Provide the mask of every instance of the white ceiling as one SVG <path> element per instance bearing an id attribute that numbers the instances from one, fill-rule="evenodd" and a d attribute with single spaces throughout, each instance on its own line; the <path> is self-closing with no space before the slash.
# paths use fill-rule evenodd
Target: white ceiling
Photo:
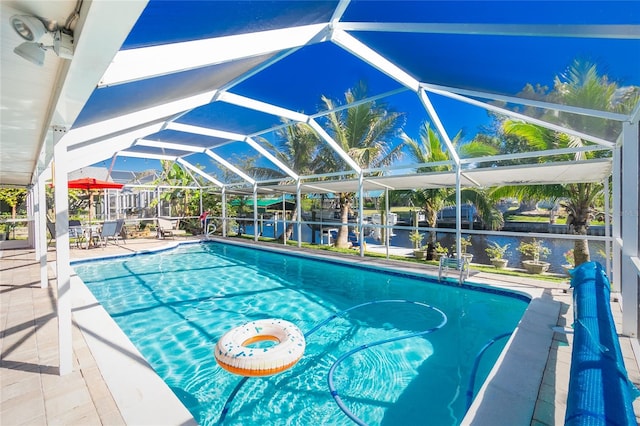
<path id="1" fill-rule="evenodd" d="M 42 129 L 47 129 L 51 106 L 55 104 L 54 91 L 58 77 L 63 71 L 65 62 L 53 54 L 47 54 L 43 66 L 33 65 L 14 53 L 13 49 L 24 41 L 13 29 L 9 22 L 10 17 L 17 14 L 32 14 L 49 18 L 63 24 L 75 6 L 75 1 L 33 1 L 29 2 L 3 1 L 0 5 L 2 24 L 0 28 L 0 36 L 1 48 L 0 57 L 2 68 L 0 83 L 2 94 L 2 118 L 0 130 L 0 137 L 2 141 L 0 158 L 1 184 L 22 184 L 29 183 L 35 165 L 34 160 L 38 158 L 44 137 Z"/>
<path id="2" fill-rule="evenodd" d="M 146 4 L 146 1 L 83 1 L 79 17 L 70 28 L 74 30 L 75 53 L 73 61 L 58 58 L 52 51 L 46 52 L 44 66 L 33 64 L 15 54 L 12 50 L 24 41 L 13 29 L 9 23 L 10 17 L 17 14 L 34 15 L 63 27 L 76 8 L 76 0 L 4 1 L 0 1 L 0 37 L 1 45 L 0 58 L 2 66 L 0 76 L 2 111 L 0 127 L 0 185 L 26 186 L 34 181 L 34 174 L 42 171 L 51 157 L 54 138 L 54 129 L 69 129 L 73 123 Z"/>

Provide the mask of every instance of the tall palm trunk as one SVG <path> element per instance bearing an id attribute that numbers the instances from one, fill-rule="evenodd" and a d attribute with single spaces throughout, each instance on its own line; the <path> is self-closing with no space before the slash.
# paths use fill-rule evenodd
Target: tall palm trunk
<path id="1" fill-rule="evenodd" d="M 278 241 L 284 243 L 285 239 L 287 241 L 291 239 L 293 234 L 294 225 L 297 220 L 298 216 L 297 217 L 298 212 L 297 203 L 294 207 L 291 219 L 287 226 L 285 232 L 278 237 Z"/>
<path id="2" fill-rule="evenodd" d="M 587 239 L 583 239 L 579 240 L 574 240 L 574 254 L 575 266 L 577 266 L 590 261 L 589 245 Z M 588 218 L 584 216 L 576 216 L 574 221 L 573 230 L 573 234 L 580 235 L 587 235 L 588 222 Z"/>
<path id="3" fill-rule="evenodd" d="M 577 210 L 574 212 L 573 229 L 573 234 L 578 235 L 587 235 L 589 217 L 588 210 Z M 590 261 L 589 245 L 587 239 L 574 240 L 574 253 L 575 265 L 577 266 L 583 263 Z"/>
<path id="4" fill-rule="evenodd" d="M 436 230 L 432 230 L 428 232 L 427 251 L 427 260 L 433 260 L 435 253 L 435 248 L 437 240 Z M 427 223 L 429 227 L 434 228 L 436 227 L 437 219 L 437 210 L 429 209 L 425 209 L 425 218 Z"/>
<path id="5" fill-rule="evenodd" d="M 346 193 L 340 193 L 339 197 L 340 201 L 340 215 L 342 223 L 348 223 L 349 215 L 351 208 L 351 197 Z M 335 245 L 338 248 L 349 248 L 348 229 L 348 225 L 342 225 L 339 229 Z"/>

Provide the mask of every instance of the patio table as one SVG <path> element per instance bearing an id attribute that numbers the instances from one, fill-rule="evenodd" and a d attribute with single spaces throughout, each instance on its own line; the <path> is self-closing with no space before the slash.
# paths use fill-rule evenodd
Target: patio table
<path id="1" fill-rule="evenodd" d="M 87 243 L 86 249 L 88 250 L 93 244 L 93 247 L 97 247 L 94 241 L 94 238 L 99 236 L 100 234 L 101 225 L 96 225 L 92 224 L 90 225 L 82 225 L 81 227 L 83 239 L 86 239 Z"/>

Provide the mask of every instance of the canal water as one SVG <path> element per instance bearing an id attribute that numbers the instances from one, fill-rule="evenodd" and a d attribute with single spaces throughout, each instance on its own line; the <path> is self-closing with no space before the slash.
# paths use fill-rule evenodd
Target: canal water
<path id="1" fill-rule="evenodd" d="M 474 254 L 473 263 L 485 264 L 490 265 L 490 261 L 485 251 L 491 241 L 502 245 L 509 244 L 507 252 L 504 257 L 508 260 L 508 267 L 522 268 L 521 262 L 523 258 L 517 248 L 522 240 L 531 241 L 531 237 L 521 237 L 486 235 L 471 235 L 471 245 L 467 249 L 467 254 Z M 539 238 L 551 251 L 550 255 L 544 260 L 550 263 L 549 272 L 561 274 L 565 272 L 561 265 L 566 263 L 563 254 L 574 247 L 574 240 L 569 240 L 554 238 Z M 390 246 L 412 248 L 413 245 L 409 238 L 412 228 L 401 229 L 394 229 L 394 234 L 390 239 Z M 589 247 L 591 260 L 606 264 L 604 255 L 605 245 L 603 241 L 589 241 Z M 261 230 L 262 236 L 275 238 L 282 233 L 282 224 L 264 220 Z M 453 253 L 452 247 L 455 247 L 455 233 L 437 232 L 437 239 L 442 246 L 449 248 L 449 253 Z M 313 232 L 310 226 L 302 224 L 302 242 L 312 243 Z M 328 243 L 326 236 L 322 239 L 319 231 L 315 231 L 315 244 Z M 244 226 L 244 233 L 253 235 L 253 223 Z M 364 241 L 371 244 L 381 244 L 372 236 L 367 236 Z M 297 229 L 294 225 L 293 241 L 297 239 Z"/>

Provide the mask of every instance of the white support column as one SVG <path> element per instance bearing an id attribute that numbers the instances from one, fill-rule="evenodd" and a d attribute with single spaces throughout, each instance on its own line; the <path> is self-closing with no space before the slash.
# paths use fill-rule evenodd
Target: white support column
<path id="1" fill-rule="evenodd" d="M 116 219 L 122 219 L 126 218 L 124 213 L 124 209 L 122 207 L 122 193 L 123 192 L 117 191 L 115 197 L 115 199 Z"/>
<path id="2" fill-rule="evenodd" d="M 37 197 L 35 187 L 31 186 L 27 191 L 26 202 L 28 222 L 27 223 L 27 239 L 28 247 L 35 248 L 34 253 L 36 261 L 38 258 L 38 251 L 37 242 L 40 238 L 36 234 L 37 225 L 34 221 L 35 217 L 35 205 L 37 202 Z"/>
<path id="3" fill-rule="evenodd" d="M 363 203 L 364 199 L 363 194 L 363 172 L 360 170 L 358 178 L 359 179 L 358 186 L 358 195 L 359 199 L 357 228 L 360 246 L 360 257 L 364 257 L 365 250 L 364 245 L 364 241 L 363 216 L 364 212 Z"/>
<path id="4" fill-rule="evenodd" d="M 257 191 L 257 183 L 253 183 L 253 213 L 254 235 L 254 241 L 257 242 L 258 240 L 259 231 L 258 220 L 258 212 Z"/>
<path id="5" fill-rule="evenodd" d="M 46 198 L 45 177 L 43 172 L 38 176 L 35 189 L 36 188 L 37 197 L 35 217 L 36 228 L 36 234 L 40 236 L 36 243 L 40 268 L 40 284 L 41 288 L 48 288 L 47 255 L 48 248 L 47 227 L 46 225 L 47 221 L 46 215 L 47 211 L 46 204 Z"/>
<path id="6" fill-rule="evenodd" d="M 65 375 L 73 371 L 72 325 L 71 313 L 71 293 L 70 282 L 71 276 L 68 223 L 69 219 L 68 190 L 67 148 L 64 142 L 60 142 L 60 138 L 64 135 L 65 130 L 60 128 L 54 128 L 54 158 L 55 164 L 53 181 L 55 190 L 56 234 L 56 263 L 58 333 L 59 360 L 59 375 Z"/>
<path id="7" fill-rule="evenodd" d="M 156 197 L 157 201 L 156 206 L 156 216 L 161 216 L 161 207 L 160 188 L 158 187 L 156 187 Z"/>
<path id="8" fill-rule="evenodd" d="M 286 210 L 286 195 L 284 192 L 282 195 L 282 219 L 283 229 L 282 233 L 283 237 L 283 245 L 285 245 L 286 247 L 287 241 L 287 237 L 286 235 L 287 231 Z M 275 234 L 277 234 L 277 221 L 274 225 L 274 226 L 276 230 Z M 278 235 L 274 235 L 275 238 Z"/>
<path id="9" fill-rule="evenodd" d="M 621 286 L 621 252 L 622 248 L 620 243 L 621 241 L 621 222 L 622 216 L 621 211 L 622 199 L 621 179 L 622 175 L 621 162 L 621 146 L 618 144 L 613 151 L 612 191 L 613 195 L 612 211 L 614 219 L 612 226 L 612 234 L 613 264 L 612 279 L 611 284 L 613 289 L 620 290 Z"/>
<path id="10" fill-rule="evenodd" d="M 297 204 L 296 202 L 297 216 L 296 224 L 297 230 L 297 245 L 300 249 L 301 246 L 302 238 L 301 232 L 302 231 L 301 220 L 301 183 L 299 177 L 296 181 L 296 196 Z"/>
<path id="11" fill-rule="evenodd" d="M 621 261 L 622 321 L 622 333 L 629 336 L 638 337 L 639 320 L 638 313 L 640 278 L 640 269 L 638 265 L 640 238 L 640 186 L 638 176 L 640 176 L 640 168 L 639 129 L 638 120 L 633 123 L 623 123 L 622 179 L 621 207 L 622 235 L 623 243 Z"/>
<path id="12" fill-rule="evenodd" d="M 605 231 L 605 237 L 611 237 L 610 226 L 610 212 L 609 179 L 605 177 L 604 182 L 604 199 Z M 605 243 L 605 266 L 608 277 L 611 277 L 612 272 L 611 257 L 611 241 L 607 240 Z"/>
<path id="13" fill-rule="evenodd" d="M 390 221 L 390 215 L 389 196 L 389 192 L 388 188 L 385 188 L 385 208 L 386 216 L 385 225 L 388 227 L 384 229 L 385 234 L 385 238 L 386 256 L 389 260 L 390 241 L 390 237 L 392 230 L 388 228 Z"/>
<path id="14" fill-rule="evenodd" d="M 459 261 L 462 257 L 461 236 L 461 179 L 461 175 L 460 164 L 456 164 L 456 214 L 456 248 L 457 258 Z"/>
<path id="15" fill-rule="evenodd" d="M 224 185 L 221 190 L 222 215 L 222 235 L 223 237 L 227 237 L 227 218 L 226 203 L 227 205 L 226 198 L 226 188 Z"/>
<path id="16" fill-rule="evenodd" d="M 111 220 L 110 196 L 110 192 L 108 189 L 104 189 L 102 194 L 103 200 L 103 205 L 102 209 L 104 213 L 103 221 L 110 220 Z"/>

